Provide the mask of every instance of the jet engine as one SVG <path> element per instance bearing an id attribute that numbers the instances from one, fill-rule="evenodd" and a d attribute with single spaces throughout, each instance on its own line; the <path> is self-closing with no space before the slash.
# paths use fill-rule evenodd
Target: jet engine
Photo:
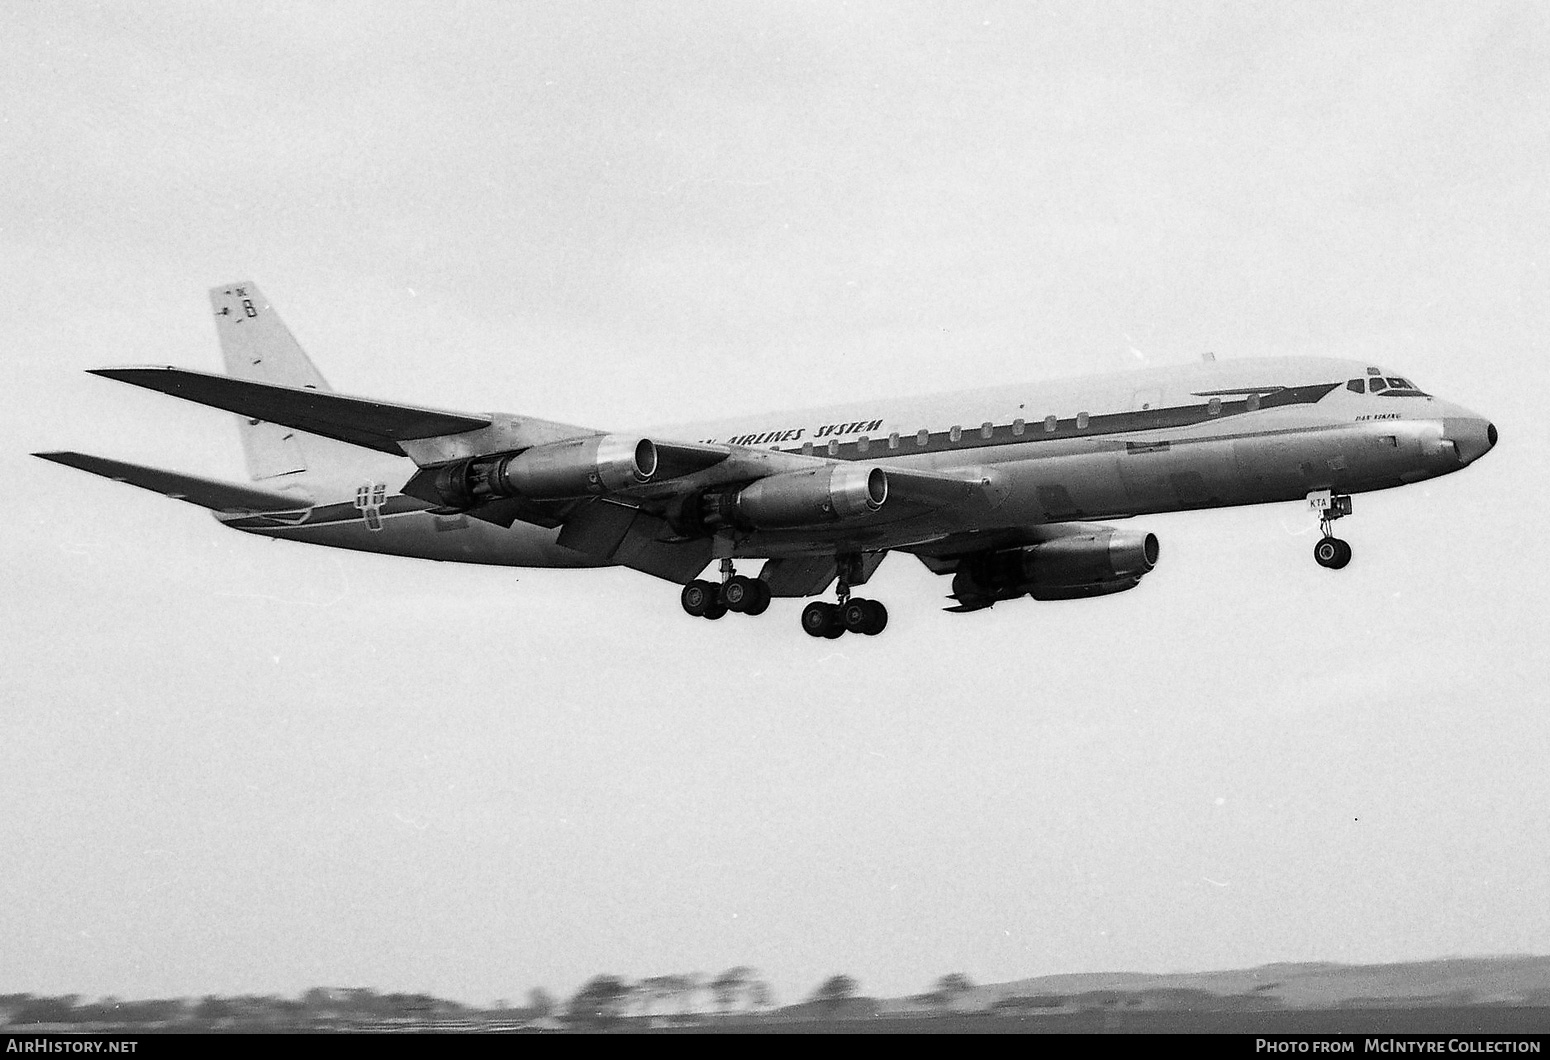
<path id="1" fill-rule="evenodd" d="M 953 581 L 953 595 L 965 604 L 1011 599 L 1027 594 L 1038 600 L 1059 600 L 1104 595 L 1131 589 L 1156 565 L 1160 544 L 1154 534 L 1103 527 L 1076 533 L 1021 548 L 968 556 L 961 560 Z"/>
<path id="2" fill-rule="evenodd" d="M 887 475 L 880 467 L 854 464 L 830 464 L 823 467 L 775 474 L 734 490 L 705 493 L 699 496 L 698 510 L 683 513 L 696 518 L 700 528 L 711 530 L 726 526 L 761 530 L 810 526 L 861 516 L 880 510 L 888 497 Z"/>
<path id="3" fill-rule="evenodd" d="M 648 438 L 614 435 L 601 435 L 535 446 L 519 452 L 467 459 L 419 471 L 404 488 L 405 493 L 454 509 L 469 509 L 496 498 L 519 497 L 541 501 L 569 499 L 613 491 L 649 481 L 657 469 L 657 451 Z"/>

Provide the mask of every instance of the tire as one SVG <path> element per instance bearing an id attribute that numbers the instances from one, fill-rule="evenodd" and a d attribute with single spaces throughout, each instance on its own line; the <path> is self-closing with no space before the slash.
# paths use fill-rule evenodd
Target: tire
<path id="1" fill-rule="evenodd" d="M 857 598 L 846 603 L 841 610 L 841 620 L 846 631 L 856 633 L 866 633 L 873 620 L 873 605 L 871 601 Z"/>
<path id="2" fill-rule="evenodd" d="M 804 632 L 813 637 L 831 637 L 831 628 L 838 628 L 842 633 L 844 627 L 838 622 L 837 609 L 832 605 L 822 602 L 812 602 L 805 607 L 801 616 L 801 624 Z"/>
<path id="3" fill-rule="evenodd" d="M 685 612 L 694 617 L 705 617 L 708 607 L 715 602 L 715 587 L 710 583 L 699 579 L 686 584 L 681 592 L 681 604 Z"/>
<path id="4" fill-rule="evenodd" d="M 753 592 L 753 600 L 744 608 L 744 613 L 751 616 L 760 615 L 767 610 L 771 602 L 771 592 L 767 584 L 760 579 L 749 579 Z"/>
<path id="5" fill-rule="evenodd" d="M 1339 553 L 1332 564 L 1330 564 L 1331 569 L 1342 569 L 1349 563 L 1352 557 L 1352 546 L 1347 542 L 1341 540 L 1337 542 L 1339 549 Z"/>
<path id="6" fill-rule="evenodd" d="M 1325 536 L 1315 545 L 1314 556 L 1317 563 L 1321 566 L 1332 569 L 1337 569 L 1345 564 L 1341 561 L 1341 557 L 1344 553 L 1348 562 L 1349 555 L 1343 552 L 1344 542 L 1331 536 Z"/>
<path id="7" fill-rule="evenodd" d="M 739 575 L 731 578 L 720 587 L 719 600 L 728 610 L 745 614 L 757 599 L 757 592 L 749 578 Z"/>
<path id="8" fill-rule="evenodd" d="M 880 633 L 886 628 L 888 621 L 888 612 L 886 608 L 881 602 L 873 601 L 868 601 L 869 621 L 862 631 L 865 635 L 874 636 Z"/>

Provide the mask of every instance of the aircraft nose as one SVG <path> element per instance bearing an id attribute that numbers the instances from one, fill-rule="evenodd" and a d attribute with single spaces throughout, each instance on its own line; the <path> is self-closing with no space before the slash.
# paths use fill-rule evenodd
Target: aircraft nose
<path id="1" fill-rule="evenodd" d="M 1492 449 L 1498 441 L 1498 433 L 1494 424 L 1479 416 L 1470 415 L 1443 418 L 1443 437 L 1454 444 L 1461 464 L 1467 465 Z"/>

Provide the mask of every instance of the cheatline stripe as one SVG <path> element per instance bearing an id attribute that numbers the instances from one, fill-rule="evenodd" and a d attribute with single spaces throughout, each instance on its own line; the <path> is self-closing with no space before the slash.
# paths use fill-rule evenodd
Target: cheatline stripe
<path id="1" fill-rule="evenodd" d="M 992 424 L 990 438 L 983 435 L 983 425 L 959 425 L 960 438 L 954 442 L 951 430 L 929 431 L 927 445 L 918 445 L 918 433 L 900 433 L 898 448 L 889 448 L 889 436 L 870 440 L 864 450 L 859 440 L 841 443 L 831 452 L 828 443 L 813 442 L 810 455 L 846 460 L 878 459 L 886 455 L 908 455 L 990 448 L 996 446 L 1083 439 L 1148 431 L 1174 429 L 1241 416 L 1257 411 L 1318 402 L 1342 384 L 1338 382 L 1286 388 L 1262 388 L 1255 408 L 1250 408 L 1250 396 L 1238 401 L 1221 401 L 1218 413 L 1210 412 L 1210 403 L 1086 416 L 1085 426 L 1078 426 L 1079 415 L 1056 419 L 1054 431 L 1047 428 L 1047 418 L 1025 420 L 1021 434 L 1016 432 L 1014 423 Z M 805 446 L 778 449 L 784 453 L 801 454 L 807 452 Z"/>

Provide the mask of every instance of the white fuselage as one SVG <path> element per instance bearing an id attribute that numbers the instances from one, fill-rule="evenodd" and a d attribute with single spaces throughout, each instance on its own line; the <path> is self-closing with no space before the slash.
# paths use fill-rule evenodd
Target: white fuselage
<path id="1" fill-rule="evenodd" d="M 1388 488 L 1459 470 L 1494 445 L 1495 431 L 1481 416 L 1410 387 L 1408 381 L 1361 362 L 1319 358 L 1279 358 L 1204 363 L 908 399 L 856 402 L 837 407 L 774 413 L 647 432 L 652 438 L 772 449 L 830 459 L 941 471 L 982 470 L 997 483 L 996 501 L 929 512 L 880 510 L 870 516 L 814 529 L 742 533 L 733 542 L 734 555 L 757 558 L 816 551 L 861 552 L 923 545 L 961 535 L 998 535 L 1049 523 L 1120 518 L 1152 513 L 1297 499 L 1324 488 L 1347 494 Z M 336 483 L 348 496 L 317 505 L 287 526 L 270 519 L 225 518 L 235 528 L 312 543 L 442 560 L 524 566 L 597 566 L 598 559 L 557 545 L 557 531 L 519 522 L 507 528 L 465 515 L 438 515 L 400 490 L 416 467 L 406 459 L 374 455 L 360 464 L 360 482 Z"/>

